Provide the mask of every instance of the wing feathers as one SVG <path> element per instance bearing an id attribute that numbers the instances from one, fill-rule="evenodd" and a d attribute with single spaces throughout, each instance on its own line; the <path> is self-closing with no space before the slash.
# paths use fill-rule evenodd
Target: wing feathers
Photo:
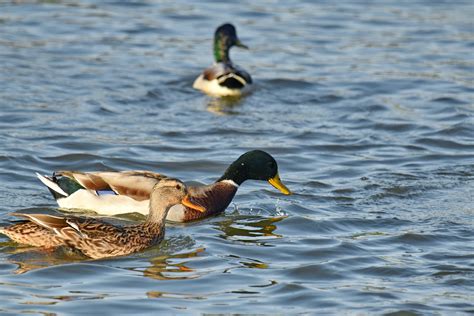
<path id="1" fill-rule="evenodd" d="M 249 74 L 235 65 L 230 63 L 218 63 L 207 69 L 203 73 L 203 78 L 208 81 L 217 80 L 220 85 L 225 86 L 231 88 L 241 88 L 253 82 Z"/>
<path id="2" fill-rule="evenodd" d="M 52 229 L 59 229 L 68 226 L 64 218 L 50 215 L 42 214 L 33 214 L 15 213 L 10 214 L 12 215 L 26 218 L 29 220 L 45 228 Z"/>
<path id="3" fill-rule="evenodd" d="M 71 171 L 60 171 L 55 174 L 58 176 L 63 176 L 68 177 L 75 180 L 85 188 L 96 191 L 99 190 L 109 189 L 109 186 L 106 181 L 104 181 L 100 175 L 93 173 L 86 173 Z"/>
<path id="4" fill-rule="evenodd" d="M 108 190 L 112 190 L 117 194 L 127 196 L 136 200 L 139 201 L 147 200 L 149 197 L 155 184 L 163 179 L 167 178 L 167 176 L 147 171 L 134 171 L 112 172 L 92 172 L 88 173 L 69 171 L 59 171 L 55 175 L 68 177 L 73 179 L 80 183 L 85 188 L 93 191 Z"/>
<path id="5" fill-rule="evenodd" d="M 218 80 L 219 85 L 224 86 L 230 89 L 240 89 L 244 87 L 247 83 L 244 78 L 243 78 L 239 76 L 235 73 L 231 73 L 218 77 Z"/>
<path id="6" fill-rule="evenodd" d="M 63 232 L 72 229 L 76 235 L 87 238 L 87 235 L 83 234 L 80 229 L 78 225 L 67 218 L 59 217 L 50 215 L 42 214 L 33 214 L 15 213 L 10 214 L 12 215 L 22 217 L 24 217 L 40 226 L 53 231 L 53 232 L 62 237 L 66 237 Z"/>

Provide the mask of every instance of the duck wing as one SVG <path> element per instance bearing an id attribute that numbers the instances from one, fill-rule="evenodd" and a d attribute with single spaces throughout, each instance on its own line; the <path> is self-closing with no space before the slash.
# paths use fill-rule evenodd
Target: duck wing
<path id="1" fill-rule="evenodd" d="M 217 63 L 211 67 L 206 69 L 203 74 L 203 78 L 208 81 L 217 80 L 219 85 L 226 87 L 230 89 L 240 89 L 247 85 L 252 83 L 251 77 L 246 71 L 231 63 Z"/>
<path id="2" fill-rule="evenodd" d="M 50 215 L 42 214 L 11 213 L 11 215 L 25 218 L 29 221 L 49 230 L 53 233 L 67 241 L 76 241 L 80 239 L 93 241 L 94 240 L 101 240 L 106 242 L 110 242 L 110 237 L 114 235 L 118 237 L 122 235 L 126 235 L 128 231 L 132 227 L 125 227 L 115 226 L 99 220 L 91 218 L 75 217 L 71 216 L 67 217 L 61 217 Z"/>
<path id="3" fill-rule="evenodd" d="M 32 222 L 38 225 L 51 231 L 57 235 L 65 239 L 71 239 L 71 236 L 76 236 L 80 238 L 87 237 L 87 235 L 81 231 L 80 224 L 73 218 L 61 217 L 44 214 L 34 214 L 16 213 L 12 213 L 11 215 L 23 217 Z"/>
<path id="4" fill-rule="evenodd" d="M 87 190 L 97 191 L 95 192 L 111 190 L 118 195 L 124 195 L 139 201 L 147 200 L 149 197 L 155 184 L 164 179 L 168 178 L 167 176 L 149 171 L 133 171 L 111 172 L 87 172 L 65 171 L 60 171 L 55 173 L 55 177 L 66 177 L 74 180 Z"/>

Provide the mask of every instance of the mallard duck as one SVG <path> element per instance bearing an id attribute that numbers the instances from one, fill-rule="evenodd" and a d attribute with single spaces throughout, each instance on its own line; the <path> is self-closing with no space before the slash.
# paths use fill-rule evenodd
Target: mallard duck
<path id="1" fill-rule="evenodd" d="M 61 208 L 91 210 L 103 215 L 115 215 L 124 213 L 137 212 L 147 215 L 148 211 L 149 196 L 154 185 L 168 178 L 164 175 L 147 171 L 97 172 L 58 171 L 52 177 L 44 176 L 37 174 L 38 178 L 47 186 Z M 281 182 L 276 161 L 270 154 L 260 150 L 253 150 L 242 155 L 230 165 L 221 177 L 213 184 L 202 186 L 192 186 L 188 187 L 190 205 L 183 201 L 172 207 L 167 216 L 168 221 L 185 222 L 203 218 L 224 211 L 231 202 L 239 187 L 245 180 L 265 180 L 284 194 L 291 194 L 290 190 Z M 203 207 L 204 211 L 197 210 L 191 206 L 195 202 Z"/>
<path id="2" fill-rule="evenodd" d="M 194 81 L 193 88 L 200 90 L 212 96 L 239 96 L 249 91 L 250 86 L 252 82 L 251 76 L 244 70 L 231 62 L 229 55 L 229 51 L 232 46 L 237 46 L 242 48 L 249 49 L 237 38 L 235 27 L 231 24 L 226 23 L 220 26 L 216 29 L 214 37 L 214 52 L 215 64 L 207 69 Z"/>
<path id="3" fill-rule="evenodd" d="M 26 220 L 8 227 L 0 228 L 0 232 L 16 242 L 49 249 L 61 246 L 67 246 L 80 251 L 86 256 L 96 259 L 100 258 L 125 255 L 143 250 L 159 243 L 163 239 L 165 231 L 165 218 L 171 206 L 184 200 L 193 207 L 197 209 L 202 209 L 200 205 L 192 204 L 186 199 L 187 187 L 179 180 L 168 178 L 160 181 L 155 185 L 150 195 L 149 212 L 145 221 L 137 225 L 120 227 L 96 219 L 90 218 L 69 216 L 61 217 L 43 214 L 31 214 L 13 213 L 13 215 L 26 218 Z"/>

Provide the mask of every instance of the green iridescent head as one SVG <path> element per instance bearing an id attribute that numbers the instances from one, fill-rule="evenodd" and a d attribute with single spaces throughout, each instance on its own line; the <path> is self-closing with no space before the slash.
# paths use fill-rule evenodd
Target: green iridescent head
<path id="1" fill-rule="evenodd" d="M 237 36 L 235 27 L 231 24 L 227 23 L 218 27 L 215 32 L 214 39 L 214 56 L 216 62 L 229 62 L 230 60 L 229 55 L 229 51 L 232 46 L 236 46 L 247 49 L 249 48 L 239 40 Z"/>
<path id="2" fill-rule="evenodd" d="M 223 176 L 217 181 L 227 180 L 231 180 L 239 185 L 248 180 L 260 180 L 267 181 L 274 187 L 286 195 L 291 194 L 290 190 L 281 182 L 278 172 L 278 165 L 274 158 L 269 154 L 260 150 L 253 150 L 242 155 L 228 167 Z"/>

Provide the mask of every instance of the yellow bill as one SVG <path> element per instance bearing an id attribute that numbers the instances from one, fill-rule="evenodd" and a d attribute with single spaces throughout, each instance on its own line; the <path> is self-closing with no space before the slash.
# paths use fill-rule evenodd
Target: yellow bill
<path id="1" fill-rule="evenodd" d="M 286 195 L 290 195 L 291 193 L 291 191 L 281 182 L 278 172 L 274 177 L 268 180 L 269 183 L 274 187 L 284 194 Z"/>
<path id="2" fill-rule="evenodd" d="M 189 198 L 189 194 L 182 199 L 181 204 L 187 207 L 200 212 L 202 213 L 206 212 L 206 208 L 198 204 L 191 202 Z"/>

